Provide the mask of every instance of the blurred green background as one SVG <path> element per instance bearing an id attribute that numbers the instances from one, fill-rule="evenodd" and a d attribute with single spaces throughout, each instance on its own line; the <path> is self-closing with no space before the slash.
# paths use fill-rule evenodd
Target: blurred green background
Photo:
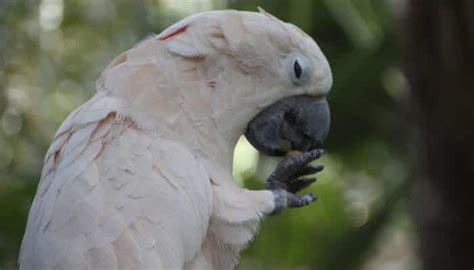
<path id="1" fill-rule="evenodd" d="M 334 85 L 329 97 L 332 114 L 331 132 L 325 146 L 328 154 L 318 162 L 327 166 L 311 189 L 319 194 L 318 202 L 303 209 L 285 211 L 281 216 L 265 218 L 255 241 L 243 252 L 239 269 L 391 269 L 419 269 L 416 240 L 407 202 L 407 180 L 410 164 L 401 130 L 404 123 L 400 107 L 407 93 L 406 79 L 400 69 L 397 21 L 404 7 L 396 0 L 269 0 L 265 1 L 209 0 L 143 0 L 137 1 L 115 0 L 1 0 L 0 6 L 0 269 L 14 269 L 29 209 L 40 175 L 44 155 L 54 133 L 67 114 L 95 94 L 95 81 L 102 70 L 114 57 L 151 33 L 158 33 L 174 22 L 188 15 L 205 10 L 227 8 L 256 11 L 259 6 L 281 19 L 299 26 L 317 41 L 332 66 Z M 235 177 L 242 185 L 257 189 L 262 187 L 263 181 L 275 164 L 275 160 L 260 156 L 243 138 L 236 147 L 235 166 Z"/>

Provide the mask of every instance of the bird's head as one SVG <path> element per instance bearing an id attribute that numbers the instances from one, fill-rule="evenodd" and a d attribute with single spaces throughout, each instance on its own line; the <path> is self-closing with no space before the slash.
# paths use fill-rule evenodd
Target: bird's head
<path id="1" fill-rule="evenodd" d="M 250 122 L 245 133 L 246 137 L 254 147 L 268 155 L 283 155 L 291 150 L 306 151 L 321 147 L 329 131 L 330 121 L 330 112 L 326 97 L 332 85 L 332 74 L 327 60 L 314 40 L 300 29 L 291 24 L 282 22 L 261 9 L 261 14 L 265 16 L 277 29 L 267 32 L 269 46 L 273 52 L 271 67 L 274 76 L 270 75 L 266 77 L 266 81 L 270 82 L 265 91 L 268 95 L 268 100 L 273 102 L 256 115 Z"/>
<path id="2" fill-rule="evenodd" d="M 330 112 L 326 97 L 332 85 L 332 74 L 327 60 L 314 40 L 296 26 L 281 21 L 261 9 L 259 13 L 244 13 L 239 16 L 223 16 L 219 24 L 223 35 L 211 38 L 211 43 L 226 55 L 230 55 L 230 64 L 223 70 L 219 81 L 223 87 L 233 93 L 227 93 L 240 108 L 241 114 L 231 110 L 233 118 L 243 117 L 242 121 L 248 124 L 245 133 L 246 137 L 254 147 L 268 155 L 283 155 L 291 150 L 306 151 L 316 148 L 320 148 L 329 131 L 330 121 Z M 227 104 L 225 108 L 230 109 L 233 105 Z M 244 112 L 249 110 L 250 114 Z"/>
<path id="3" fill-rule="evenodd" d="M 160 34 L 146 40 L 117 58 L 108 67 L 99 81 L 99 88 L 111 91 L 127 100 L 134 115 L 146 114 L 158 117 L 161 131 L 164 123 L 177 138 L 175 130 L 180 130 L 184 140 L 195 140 L 201 138 L 215 141 L 216 146 L 224 140 L 234 144 L 237 138 L 244 133 L 253 146 L 268 155 L 282 155 L 291 150 L 306 151 L 320 146 L 328 133 L 330 118 L 326 97 L 332 85 L 331 71 L 325 56 L 312 38 L 295 26 L 281 21 L 261 9 L 259 13 L 227 10 L 206 12 L 189 17 L 171 26 Z M 198 129 L 199 136 L 189 135 L 189 127 Z"/>

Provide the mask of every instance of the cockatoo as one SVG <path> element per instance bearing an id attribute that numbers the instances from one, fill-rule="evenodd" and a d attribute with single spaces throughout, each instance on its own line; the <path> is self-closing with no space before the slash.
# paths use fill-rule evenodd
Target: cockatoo
<path id="1" fill-rule="evenodd" d="M 232 269 L 237 264 L 239 253 L 252 239 L 263 216 L 281 211 L 287 207 L 301 207 L 315 200 L 314 194 L 300 195 L 296 193 L 314 181 L 299 177 L 317 172 L 321 167 L 307 165 L 321 155 L 320 147 L 328 132 L 329 124 L 329 109 L 325 97 L 331 88 L 332 76 L 327 60 L 313 39 L 292 24 L 285 23 L 265 12 L 244 12 L 227 10 L 206 12 L 189 17 L 173 25 L 160 34 L 146 39 L 133 48 L 121 54 L 103 71 L 96 84 L 97 92 L 91 99 L 70 114 L 58 130 L 46 155 L 41 178 L 30 212 L 19 259 L 20 269 Z M 265 190 L 250 190 L 240 187 L 232 180 L 233 148 L 243 133 L 259 151 L 269 155 L 283 155 L 291 150 L 304 152 L 281 161 L 269 178 Z"/>

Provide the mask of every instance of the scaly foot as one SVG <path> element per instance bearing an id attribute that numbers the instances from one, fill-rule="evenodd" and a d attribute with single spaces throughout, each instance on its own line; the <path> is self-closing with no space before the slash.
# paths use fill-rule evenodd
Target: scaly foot
<path id="1" fill-rule="evenodd" d="M 320 149 L 317 149 L 298 155 L 287 158 L 279 162 L 276 168 L 266 181 L 266 189 L 273 191 L 275 198 L 275 208 L 272 214 L 277 214 L 281 212 L 283 208 L 288 207 L 292 208 L 305 206 L 316 200 L 317 196 L 312 193 L 301 195 L 296 194 L 296 193 L 309 186 L 316 181 L 316 178 L 303 178 L 303 176 L 316 173 L 320 171 L 325 167 L 321 166 L 310 166 L 308 164 L 322 155 L 324 151 Z"/>

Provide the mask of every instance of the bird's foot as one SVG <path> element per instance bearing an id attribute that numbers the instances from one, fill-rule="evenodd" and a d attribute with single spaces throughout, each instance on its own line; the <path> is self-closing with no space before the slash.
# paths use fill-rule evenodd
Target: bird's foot
<path id="1" fill-rule="evenodd" d="M 306 178 L 303 176 L 307 175 L 314 174 L 323 170 L 324 166 L 312 166 L 308 164 L 322 155 L 324 151 L 320 149 L 316 149 L 311 151 L 289 157 L 279 162 L 276 168 L 266 181 L 266 189 L 273 191 L 275 198 L 275 208 L 272 214 L 278 214 L 286 207 L 292 208 L 305 206 L 316 200 L 317 196 L 312 193 L 301 195 L 295 194 L 298 192 L 309 186 L 316 181 L 315 177 Z"/>

